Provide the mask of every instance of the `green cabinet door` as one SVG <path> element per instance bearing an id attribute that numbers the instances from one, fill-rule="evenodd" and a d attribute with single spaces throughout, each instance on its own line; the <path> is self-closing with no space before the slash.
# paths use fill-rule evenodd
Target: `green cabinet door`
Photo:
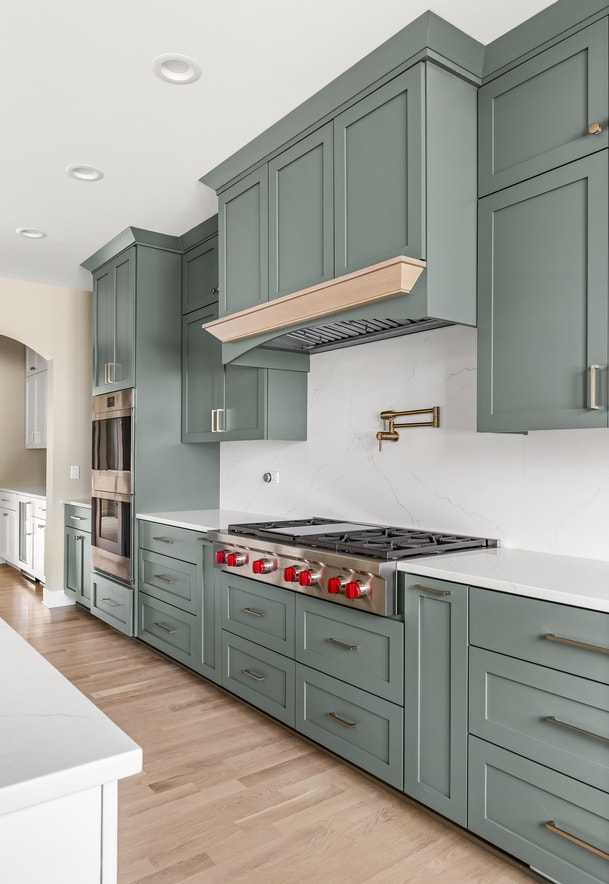
<path id="1" fill-rule="evenodd" d="M 608 186 L 607 151 L 603 151 L 487 197 L 479 202 L 478 374 L 478 431 L 523 432 L 534 429 L 607 427 L 608 221 Z"/>
<path id="2" fill-rule="evenodd" d="M 94 274 L 93 309 L 93 394 L 135 386 L 135 355 L 134 351 L 135 323 L 136 247 L 131 247 L 106 264 Z"/>
<path id="3" fill-rule="evenodd" d="M 199 560 L 197 564 L 197 571 L 199 588 L 197 615 L 198 619 L 199 647 L 196 668 L 200 674 L 217 683 L 221 682 L 221 626 L 219 576 L 221 572 L 213 568 L 212 545 L 207 540 L 199 539 Z"/>
<path id="4" fill-rule="evenodd" d="M 266 165 L 251 173 L 219 196 L 219 244 L 220 316 L 228 314 L 268 301 L 268 171 Z"/>
<path id="5" fill-rule="evenodd" d="M 182 258 L 182 313 L 185 314 L 197 309 L 216 303 L 218 299 L 219 288 L 218 273 L 218 237 L 214 236 L 186 251 Z"/>
<path id="6" fill-rule="evenodd" d="M 90 534 L 67 526 L 64 529 L 64 591 L 77 602 L 85 607 L 90 608 L 91 600 L 91 594 L 90 583 L 91 579 L 90 544 Z"/>
<path id="7" fill-rule="evenodd" d="M 468 590 L 466 586 L 428 578 L 404 575 L 405 649 L 405 762 L 404 791 L 412 797 L 463 826 L 467 825 L 467 700 L 468 654 L 467 638 Z"/>
<path id="8" fill-rule="evenodd" d="M 335 272 L 338 276 L 401 254 L 417 258 L 425 258 L 423 215 L 424 169 L 424 67 L 420 63 L 372 93 L 335 118 L 334 123 L 335 247 Z"/>
<path id="9" fill-rule="evenodd" d="M 269 297 L 274 298 L 332 278 L 334 269 L 333 194 L 333 123 L 328 123 L 271 161 L 268 168 L 269 182 Z"/>
<path id="10" fill-rule="evenodd" d="M 605 18 L 549 48 L 482 87 L 479 91 L 479 192 L 482 196 L 607 147 L 608 63 L 608 24 Z M 587 127 L 594 122 L 600 123 L 602 132 L 590 134 Z"/>
<path id="11" fill-rule="evenodd" d="M 218 436 L 213 431 L 215 401 L 214 380 L 217 384 L 217 374 L 222 371 L 221 358 L 221 345 L 218 339 L 202 328 L 203 323 L 214 321 L 218 316 L 217 304 L 188 313 L 183 317 L 182 338 L 182 441 L 186 443 L 197 442 L 218 441 Z"/>

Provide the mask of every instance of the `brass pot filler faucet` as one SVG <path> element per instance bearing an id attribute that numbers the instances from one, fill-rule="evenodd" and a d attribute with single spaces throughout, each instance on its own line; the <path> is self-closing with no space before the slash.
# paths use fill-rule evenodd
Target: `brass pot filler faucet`
<path id="1" fill-rule="evenodd" d="M 437 428 L 440 426 L 439 417 L 439 406 L 435 406 L 431 408 L 403 411 L 396 411 L 390 410 L 381 412 L 380 417 L 383 422 L 383 430 L 377 432 L 376 437 L 379 443 L 379 451 L 381 451 L 382 443 L 385 441 L 397 442 L 400 437 L 397 429 L 420 427 L 430 427 Z M 396 418 L 426 414 L 431 416 L 431 420 L 396 423 Z"/>

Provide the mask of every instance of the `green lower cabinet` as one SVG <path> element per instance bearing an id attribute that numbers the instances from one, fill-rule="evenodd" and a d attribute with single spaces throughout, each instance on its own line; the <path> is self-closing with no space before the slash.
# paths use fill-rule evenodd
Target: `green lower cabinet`
<path id="1" fill-rule="evenodd" d="M 286 724 L 294 727 L 294 691 L 295 669 L 294 661 L 226 631 L 222 631 L 222 686 Z"/>
<path id="2" fill-rule="evenodd" d="M 608 152 L 604 150 L 479 200 L 478 349 L 478 430 L 489 432 L 526 432 L 530 430 L 608 427 L 608 391 L 607 387 L 609 282 L 607 254 L 608 228 Z"/>
<path id="3" fill-rule="evenodd" d="M 386 782 L 399 789 L 403 788 L 403 708 L 301 664 L 296 664 L 296 713 L 295 726 L 301 733 Z"/>
<path id="4" fill-rule="evenodd" d="M 197 580 L 197 565 L 145 550 L 140 549 L 139 556 L 138 587 L 139 591 L 191 613 L 195 613 L 198 589 Z"/>
<path id="5" fill-rule="evenodd" d="M 221 683 L 221 633 L 220 610 L 220 588 L 219 579 L 222 572 L 214 569 L 213 564 L 211 543 L 205 540 L 200 540 L 199 545 L 198 581 L 199 585 L 197 614 L 198 618 L 198 626 L 199 646 L 197 654 L 196 668 L 199 673 L 214 682 Z"/>
<path id="6" fill-rule="evenodd" d="M 415 799 L 463 826 L 467 825 L 467 733 L 468 649 L 467 640 L 468 618 L 468 588 L 462 585 L 429 578 L 403 574 L 405 623 L 405 728 L 404 732 L 405 760 L 404 791 Z"/>
<path id="7" fill-rule="evenodd" d="M 608 835 L 609 829 L 609 794 L 474 737 L 470 737 L 469 766 L 469 828 L 488 841 L 515 856 L 548 877 L 562 884 L 607 884 L 609 871 Z"/>
<path id="8" fill-rule="evenodd" d="M 149 644 L 176 660 L 191 668 L 196 668 L 196 654 L 197 620 L 196 616 L 150 596 L 140 591 L 138 595 L 138 637 L 144 640 Z"/>
<path id="9" fill-rule="evenodd" d="M 129 636 L 134 636 L 134 593 L 131 587 L 117 583 L 92 571 L 91 578 L 91 613 L 101 619 L 109 625 Z"/>
<path id="10" fill-rule="evenodd" d="M 64 532 L 64 591 L 79 604 L 87 608 L 91 607 L 91 537 L 89 532 L 76 529 L 65 525 Z"/>
<path id="11" fill-rule="evenodd" d="M 294 593 L 262 584 L 235 574 L 221 572 L 221 616 L 222 628 L 276 652 L 290 657 L 294 657 L 295 603 Z"/>

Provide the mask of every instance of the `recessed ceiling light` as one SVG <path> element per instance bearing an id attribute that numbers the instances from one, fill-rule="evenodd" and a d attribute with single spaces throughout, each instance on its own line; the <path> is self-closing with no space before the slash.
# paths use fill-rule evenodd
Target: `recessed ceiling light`
<path id="1" fill-rule="evenodd" d="M 16 229 L 16 233 L 26 238 L 31 239 L 39 239 L 43 238 L 47 236 L 46 232 L 39 229 L 27 227 L 20 227 Z"/>
<path id="2" fill-rule="evenodd" d="M 96 181 L 102 179 L 105 173 L 93 166 L 85 164 L 71 164 L 66 169 L 66 173 L 75 179 L 86 181 Z"/>
<path id="3" fill-rule="evenodd" d="M 162 54 L 153 60 L 153 70 L 156 75 L 167 82 L 177 85 L 185 85 L 194 82 L 200 78 L 201 74 L 201 68 L 193 59 L 185 55 L 174 53 Z"/>

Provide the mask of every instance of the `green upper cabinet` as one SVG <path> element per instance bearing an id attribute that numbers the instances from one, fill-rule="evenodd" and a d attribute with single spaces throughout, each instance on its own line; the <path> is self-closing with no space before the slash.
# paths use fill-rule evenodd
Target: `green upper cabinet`
<path id="1" fill-rule="evenodd" d="M 188 250 L 184 254 L 182 260 L 182 313 L 185 314 L 210 304 L 216 303 L 218 299 L 219 287 L 218 274 L 218 239 L 216 235 Z"/>
<path id="2" fill-rule="evenodd" d="M 268 169 L 264 166 L 250 174 L 219 196 L 219 241 L 220 315 L 225 315 L 268 301 Z"/>
<path id="3" fill-rule="evenodd" d="M 486 84 L 479 91 L 479 196 L 485 195 L 607 147 L 608 81 L 607 49 L 608 45 L 608 27 L 606 18 L 578 32 Z M 597 134 L 590 133 L 588 127 L 594 124 L 601 126 Z"/>
<path id="4" fill-rule="evenodd" d="M 269 202 L 269 299 L 333 278 L 334 268 L 332 123 L 329 123 L 281 154 L 270 162 L 268 168 Z"/>
<path id="5" fill-rule="evenodd" d="M 424 65 L 418 65 L 370 94 L 334 119 L 335 229 L 335 275 L 341 275 L 398 255 L 425 258 L 422 205 L 424 180 L 423 171 L 424 123 L 423 117 Z"/>
<path id="6" fill-rule="evenodd" d="M 135 355 L 134 351 L 135 325 L 136 248 L 131 247 L 104 265 L 93 274 L 93 394 L 135 386 Z"/>
<path id="7" fill-rule="evenodd" d="M 519 432 L 544 429 L 606 427 L 608 422 L 607 397 L 608 328 L 608 174 L 606 150 L 488 196 L 479 201 L 478 392 L 478 431 Z"/>
<path id="8" fill-rule="evenodd" d="M 202 324 L 217 318 L 217 305 L 187 314 L 183 319 L 182 422 L 182 442 L 232 441 L 257 439 L 306 440 L 307 396 L 307 376 L 305 372 L 222 364 L 221 343 L 202 328 Z"/>

